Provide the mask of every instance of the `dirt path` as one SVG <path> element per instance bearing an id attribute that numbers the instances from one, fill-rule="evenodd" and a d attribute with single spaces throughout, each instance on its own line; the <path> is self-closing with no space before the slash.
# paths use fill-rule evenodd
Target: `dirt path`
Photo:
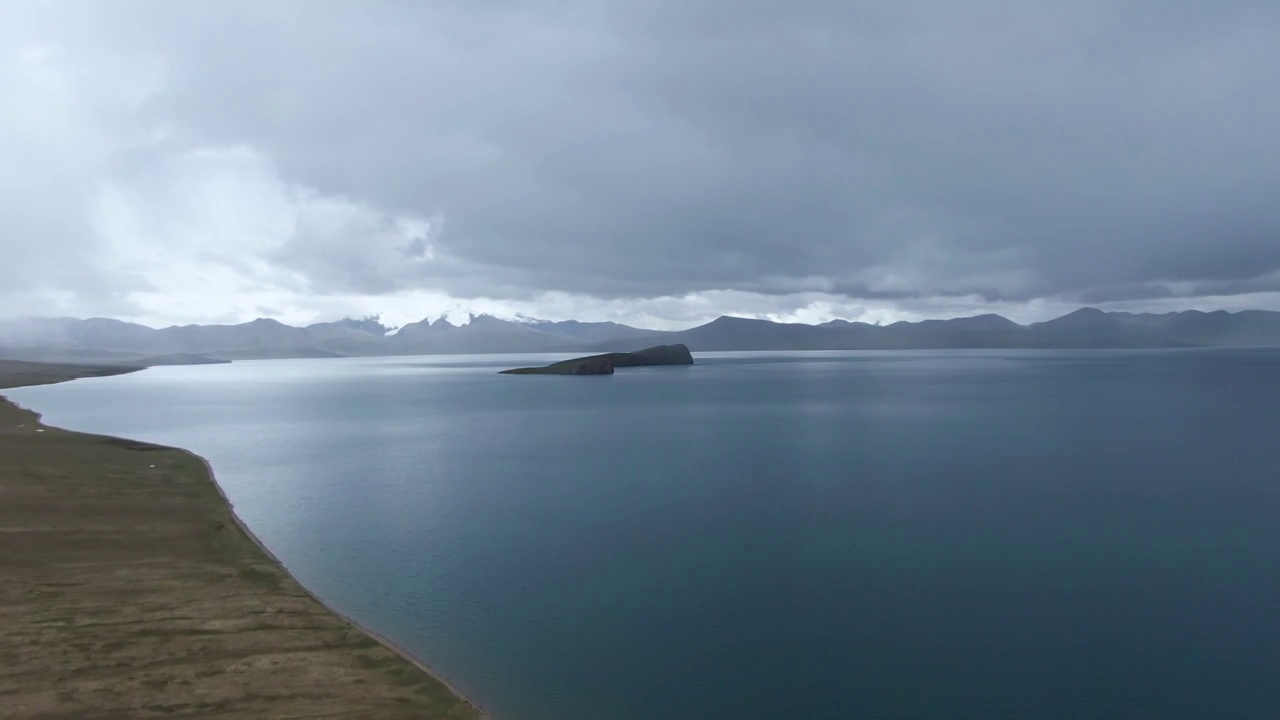
<path id="1" fill-rule="evenodd" d="M 277 718 L 434 718 L 454 720 L 481 718 L 480 712 L 423 669 L 321 605 L 242 531 L 199 457 L 176 449 L 43 427 L 35 415 L 0 398 L 0 718 L 272 717 Z M 0 388 L 100 373 L 96 369 L 0 362 Z"/>

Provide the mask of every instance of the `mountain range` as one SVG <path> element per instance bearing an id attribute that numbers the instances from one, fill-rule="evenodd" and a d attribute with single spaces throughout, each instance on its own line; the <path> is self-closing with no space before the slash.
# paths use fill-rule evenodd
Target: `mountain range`
<path id="1" fill-rule="evenodd" d="M 0 358 L 27 360 L 156 364 L 173 364 L 243 359 L 437 354 L 628 351 L 651 345 L 683 343 L 693 351 L 997 348 L 1155 348 L 1280 345 L 1280 312 L 1260 310 L 1139 314 L 1084 308 L 1052 320 L 1023 326 L 996 314 L 880 325 L 839 320 L 813 325 L 724 316 L 700 326 L 678 331 L 648 330 L 610 322 L 506 320 L 488 315 L 472 316 L 469 323 L 456 325 L 443 318 L 411 323 L 393 331 L 373 318 L 347 319 L 296 327 L 265 318 L 237 325 L 191 325 L 157 328 L 106 318 L 29 318 L 0 322 Z"/>

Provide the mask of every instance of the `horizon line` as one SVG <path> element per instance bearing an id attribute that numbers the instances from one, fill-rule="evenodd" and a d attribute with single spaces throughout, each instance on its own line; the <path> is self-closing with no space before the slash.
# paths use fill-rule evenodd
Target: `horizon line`
<path id="1" fill-rule="evenodd" d="M 1148 316 L 1164 316 L 1190 313 L 1234 315 L 1247 312 L 1280 313 L 1280 311 L 1255 308 L 1203 310 L 1196 308 L 1158 312 L 1136 312 L 1121 310 L 1107 310 L 1091 305 L 1082 305 L 1074 310 L 1037 322 L 1021 323 L 995 312 L 895 321 L 891 323 L 873 322 L 836 318 L 817 323 L 780 320 L 761 316 L 722 314 L 709 320 L 678 329 L 649 328 L 610 320 L 588 321 L 574 319 L 550 320 L 530 317 L 517 313 L 512 317 L 505 317 L 491 313 L 469 313 L 468 323 L 455 324 L 448 319 L 448 312 L 433 317 L 429 316 L 397 326 L 382 325 L 378 314 L 361 317 L 346 316 L 333 320 L 320 320 L 301 325 L 293 325 L 271 317 L 262 316 L 238 323 L 176 323 L 159 327 L 140 322 L 105 316 L 76 317 L 72 316 L 20 316 L 0 320 L 0 325 L 17 322 L 64 321 L 85 322 L 100 320 L 120 323 L 160 331 L 193 327 L 239 327 L 265 321 L 296 329 L 305 329 L 319 325 L 335 324 L 347 321 L 375 321 L 388 330 L 383 337 L 392 337 L 408 326 L 425 324 L 433 326 L 441 323 L 455 329 L 465 327 L 479 319 L 488 318 L 517 325 L 532 326 L 573 322 L 588 324 L 613 324 L 633 329 L 657 333 L 676 333 L 694 329 L 727 319 L 765 322 L 777 325 L 816 327 L 837 323 L 875 327 L 891 327 L 897 325 L 913 325 L 928 322 L 942 322 L 989 317 L 999 318 L 1020 327 L 1031 327 L 1088 311 L 1109 315 Z"/>

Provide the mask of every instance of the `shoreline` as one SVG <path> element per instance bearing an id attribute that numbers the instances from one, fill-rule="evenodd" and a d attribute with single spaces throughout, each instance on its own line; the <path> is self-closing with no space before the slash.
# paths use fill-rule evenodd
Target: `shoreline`
<path id="1" fill-rule="evenodd" d="M 235 558 L 227 563 L 235 570 L 247 577 L 252 577 L 261 571 L 254 566 L 253 560 L 266 563 L 292 584 L 310 603 L 339 623 L 409 666 L 428 680 L 445 689 L 455 702 L 471 709 L 464 716 L 482 720 L 496 720 L 480 702 L 459 690 L 447 677 L 431 668 L 428 664 L 380 633 L 376 632 L 326 603 L 289 571 L 288 567 L 267 547 L 240 517 L 220 484 L 211 463 L 205 458 L 189 450 L 112 436 L 85 433 L 44 423 L 42 414 L 19 404 L 5 394 L 5 390 L 20 387 L 67 382 L 86 377 L 96 376 L 99 369 L 92 366 L 48 366 L 48 371 L 42 371 L 38 379 L 32 377 L 30 367 L 19 367 L 17 373 L 3 373 L 3 362 L 0 362 L 0 413 L 12 412 L 33 416 L 34 425 L 24 423 L 11 427 L 0 427 L 0 438 L 12 443 L 23 443 L 22 439 L 14 439 L 15 434 L 30 437 L 25 444 L 30 445 L 60 438 L 65 441 L 86 441 L 95 445 L 102 445 L 139 450 L 170 453 L 187 458 L 201 467 L 203 477 L 197 479 L 209 489 L 217 500 L 218 510 L 230 520 L 241 542 L 256 558 L 249 556 Z M 374 664 L 359 664 L 367 658 L 355 650 L 363 643 L 356 641 L 347 643 L 352 649 L 334 648 L 335 658 L 324 658 L 331 661 L 351 660 L 358 669 L 382 668 L 385 663 L 380 659 Z M 329 668 L 302 667 L 294 675 L 318 674 Z M 148 631 L 161 639 L 166 639 L 162 622 Z M 200 528 L 204 535 L 216 535 L 222 528 L 219 522 L 212 529 Z M 400 685 L 407 684 L 403 674 L 396 670 L 392 683 Z M 107 374 L 122 374 L 139 370 L 144 368 L 111 369 Z M 380 689 L 366 685 L 371 678 L 353 680 L 371 692 Z M 29 619 L 21 611 L 18 615 L 17 632 L 22 633 L 21 625 Z M 48 675 L 69 671 L 64 667 L 60 668 L 56 664 L 48 668 Z M 10 609 L 0 602 L 0 621 L 10 616 L 3 611 Z M 0 640 L 5 639 L 5 633 L 15 631 L 10 627 L 0 627 Z M 221 536 L 208 538 L 215 545 L 226 542 Z M 295 652 L 304 653 L 312 646 L 303 643 Z M 296 599 L 295 595 L 285 593 L 276 600 Z M 462 717 L 451 710 L 439 717 Z M 48 697 L 40 697 L 38 692 L 34 701 L 50 702 Z M 0 672 L 0 690 L 4 690 L 5 677 Z M 70 622 L 74 627 L 78 619 L 73 611 Z M 68 691 L 62 689 L 58 694 L 60 701 Z M 278 648 L 278 652 L 290 652 L 290 647 Z M 411 717 L 433 717 L 437 716 L 415 714 Z M 405 702 L 402 698 L 388 697 L 397 702 Z M 303 689 L 307 689 L 306 678 L 302 678 Z M 191 699 L 200 694 L 193 689 Z M 4 483 L 0 483 L 0 489 L 7 489 Z M 261 697 L 248 692 L 249 697 Z M 0 660 L 5 660 L 4 655 L 0 652 Z M 178 634 L 190 630 L 173 631 Z M 146 662 L 150 658 L 144 658 L 138 662 Z M 408 685 L 416 685 L 408 678 Z M 43 604 L 35 607 L 47 609 Z M 324 628 L 330 631 L 341 628 Z M 41 538 L 37 537 L 37 549 Z M 202 692 L 204 687 L 196 686 Z M 48 528 L 38 528 L 47 532 Z"/>
<path id="2" fill-rule="evenodd" d="M 472 697 L 460 691 L 446 676 L 434 670 L 425 662 L 394 642 L 331 606 L 300 581 L 288 568 L 252 531 L 237 514 L 234 506 L 217 480 L 213 467 L 207 459 L 187 449 L 164 446 L 194 458 L 205 467 L 210 482 L 225 505 L 237 528 L 259 551 L 291 578 L 306 595 L 333 615 L 360 631 L 436 680 L 459 698 L 479 711 L 481 720 L 498 720 L 482 704 Z M 41 413 L 35 413 L 39 419 Z"/>

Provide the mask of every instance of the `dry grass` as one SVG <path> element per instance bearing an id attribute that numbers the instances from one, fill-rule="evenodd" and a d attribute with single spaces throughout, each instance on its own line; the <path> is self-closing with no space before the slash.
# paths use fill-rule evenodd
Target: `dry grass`
<path id="1" fill-rule="evenodd" d="M 36 416 L 0 398 L 0 717 L 47 718 L 231 717 L 478 718 L 481 714 L 432 676 L 319 604 L 242 532 L 199 458 L 180 450 L 40 426 Z M 25 368 L 5 376 L 6 363 L 0 363 L 0 388 L 37 380 L 49 383 L 86 373 L 82 368 Z"/>

